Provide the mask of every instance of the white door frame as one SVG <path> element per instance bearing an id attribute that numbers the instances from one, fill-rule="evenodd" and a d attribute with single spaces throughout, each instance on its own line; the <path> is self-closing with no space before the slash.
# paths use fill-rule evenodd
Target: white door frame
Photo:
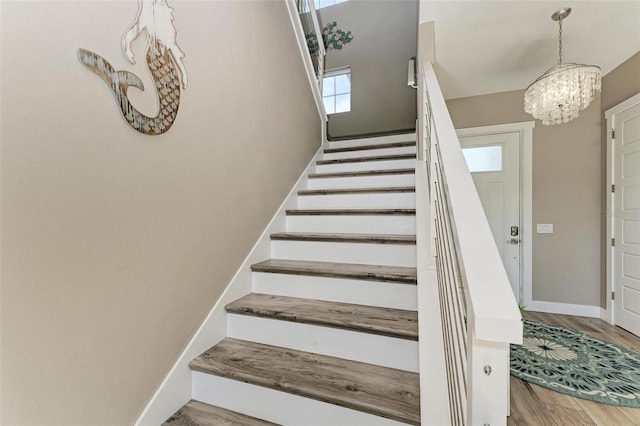
<path id="1" fill-rule="evenodd" d="M 615 325 L 615 318 L 614 305 L 611 297 L 614 287 L 613 248 L 610 243 L 613 237 L 613 224 L 615 215 L 609 214 L 613 208 L 613 194 L 611 190 L 614 180 L 614 171 L 613 163 L 615 160 L 613 156 L 613 143 L 612 132 L 615 122 L 615 116 L 630 108 L 640 104 L 640 93 L 605 111 L 607 148 L 606 157 L 606 191 L 607 195 L 606 200 L 606 239 L 604 243 L 606 248 L 606 306 L 603 311 L 601 318 L 610 323 Z"/>
<path id="2" fill-rule="evenodd" d="M 526 306 L 532 303 L 532 244 L 533 236 L 532 213 L 532 143 L 533 137 L 532 133 L 535 126 L 535 121 L 513 123 L 469 128 L 456 129 L 458 137 L 482 136 L 516 132 L 520 134 L 520 225 L 521 235 L 525 237 L 520 246 L 520 287 L 518 304 Z"/>

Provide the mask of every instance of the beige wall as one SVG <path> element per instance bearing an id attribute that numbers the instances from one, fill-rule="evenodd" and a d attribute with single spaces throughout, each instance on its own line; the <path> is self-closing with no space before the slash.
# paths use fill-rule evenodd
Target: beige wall
<path id="1" fill-rule="evenodd" d="M 341 50 L 331 50 L 327 52 L 325 69 L 329 70 L 346 66 L 351 66 L 352 84 L 351 112 L 329 115 L 328 133 L 330 137 L 342 137 L 374 133 L 385 133 L 402 130 L 415 129 L 416 111 L 416 90 L 407 86 L 407 69 L 409 59 L 417 54 L 417 36 L 418 4 L 417 0 L 352 0 L 319 10 L 319 15 L 322 25 L 335 20 L 339 29 L 352 31 L 354 39 Z"/>
<path id="2" fill-rule="evenodd" d="M 606 121 L 603 114 L 609 109 L 640 92 L 640 52 L 638 52 L 602 78 L 602 100 L 601 104 L 603 121 L 601 136 L 602 140 L 601 148 L 602 192 L 602 214 L 601 233 L 603 241 L 606 237 L 606 230 L 607 218 L 605 214 L 606 206 L 606 197 L 609 193 L 606 187 L 607 160 L 606 155 Z M 603 250 L 601 259 L 602 285 L 601 293 L 604 307 L 606 298 L 606 252 Z"/>
<path id="3" fill-rule="evenodd" d="M 417 101 L 417 117 L 423 117 L 425 104 L 424 97 L 423 83 L 422 82 L 424 70 L 424 63 L 428 61 L 433 63 L 435 60 L 435 24 L 432 20 L 428 22 L 422 22 L 418 25 L 417 60 L 417 84 L 421 87 L 416 91 Z M 421 159 L 424 157 L 424 136 L 423 134 L 424 130 L 423 125 L 418 124 L 416 129 L 418 145 L 418 158 Z"/>
<path id="4" fill-rule="evenodd" d="M 536 234 L 534 228 L 533 243 L 533 300 L 600 306 L 600 254 L 601 246 L 600 223 L 600 176 L 600 97 L 577 119 L 561 126 L 544 126 L 537 120 L 533 133 L 533 224 L 550 223 L 554 225 L 554 234 Z M 522 121 L 531 121 L 532 117 L 523 111 L 523 100 L 524 90 L 449 100 L 447 103 L 456 128 L 474 127 Z"/>
<path id="5" fill-rule="evenodd" d="M 146 43 L 143 36 L 134 44 L 140 63 L 132 68 L 119 50 L 121 34 L 134 19 L 138 2 L 2 2 L 1 159 L 2 307 L 2 419 L 2 425 L 119 425 L 132 424 L 198 327 L 320 144 L 320 122 L 284 3 L 271 1 L 215 1 L 174 1 L 178 43 L 186 53 L 185 64 L 190 79 L 174 127 L 165 135 L 150 138 L 127 127 L 104 83 L 80 64 L 75 54 L 78 47 L 93 50 L 109 59 L 116 68 L 134 70 L 151 87 L 142 59 Z M 153 112 L 153 101 L 132 93 L 133 102 Z"/>
<path id="6" fill-rule="evenodd" d="M 622 64 L 603 77 L 602 82 L 602 108 L 603 112 L 609 109 L 634 95 L 640 93 L 640 50 Z"/>

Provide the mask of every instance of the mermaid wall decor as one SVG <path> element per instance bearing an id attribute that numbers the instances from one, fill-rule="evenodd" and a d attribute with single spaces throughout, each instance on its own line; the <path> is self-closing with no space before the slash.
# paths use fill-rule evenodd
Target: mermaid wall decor
<path id="1" fill-rule="evenodd" d="M 173 25 L 173 10 L 168 4 L 167 0 L 138 0 L 139 6 L 135 20 L 122 37 L 121 45 L 123 53 L 131 63 L 135 64 L 135 56 L 131 48 L 131 42 L 144 31 L 147 37 L 148 47 L 146 54 L 146 62 L 156 87 L 159 108 L 156 117 L 150 117 L 143 114 L 132 105 L 127 96 L 127 89 L 132 86 L 144 91 L 144 85 L 138 76 L 126 70 L 117 70 L 103 57 L 93 52 L 83 49 L 78 49 L 78 58 L 83 65 L 103 79 L 113 94 L 123 117 L 131 127 L 140 132 L 150 135 L 157 135 L 167 132 L 174 123 L 179 108 L 181 88 L 186 90 L 188 79 L 182 59 L 185 55 L 176 42 L 176 31 Z"/>

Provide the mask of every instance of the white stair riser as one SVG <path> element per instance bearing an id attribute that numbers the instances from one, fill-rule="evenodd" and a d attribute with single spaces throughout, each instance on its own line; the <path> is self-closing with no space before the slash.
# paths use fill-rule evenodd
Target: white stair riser
<path id="1" fill-rule="evenodd" d="M 403 160 L 369 161 L 361 162 L 345 163 L 323 164 L 314 166 L 316 173 L 335 173 L 356 171 L 377 170 L 399 169 L 410 168 L 414 168 L 416 163 L 416 159 L 405 159 Z"/>
<path id="2" fill-rule="evenodd" d="M 416 133 L 412 134 L 392 135 L 386 136 L 367 138 L 333 141 L 328 142 L 330 148 L 340 148 L 360 146 L 367 146 L 386 143 L 409 142 L 416 142 Z"/>
<path id="3" fill-rule="evenodd" d="M 408 146 L 406 147 L 386 148 L 351 151 L 328 153 L 323 153 L 323 160 L 328 160 L 350 158 L 368 157 L 377 156 L 389 155 L 412 154 L 416 153 L 416 146 Z"/>
<path id="4" fill-rule="evenodd" d="M 396 186 L 415 186 L 415 176 L 412 172 L 411 174 L 397 174 L 383 175 L 365 176 L 347 177 L 325 178 L 309 178 L 308 183 L 308 189 L 340 189 L 363 188 L 393 187 Z"/>
<path id="5" fill-rule="evenodd" d="M 416 204 L 414 192 L 405 192 L 401 193 L 357 193 L 337 194 L 315 195 L 304 195 L 298 197 L 298 209 L 384 209 L 388 208 L 411 209 L 415 209 Z"/>
<path id="6" fill-rule="evenodd" d="M 286 217 L 286 228 L 288 232 L 331 233 L 353 233 L 386 234 L 415 235 L 416 227 L 415 216 L 411 215 L 381 215 L 353 216 L 349 215 L 345 216 L 305 215 L 295 215 Z"/>
<path id="7" fill-rule="evenodd" d="M 363 426 L 402 425 L 402 423 L 354 410 L 323 402 L 271 389 L 221 377 L 198 372 L 192 372 L 192 399 L 252 416 L 276 423 L 294 426 L 325 425 L 342 425 Z"/>
<path id="8" fill-rule="evenodd" d="M 398 244 L 356 243 L 309 241 L 271 240 L 271 257 L 277 259 L 303 260 L 312 261 L 350 263 L 354 263 L 375 265 L 416 267 L 416 245 Z"/>
<path id="9" fill-rule="evenodd" d="M 336 302 L 409 310 L 417 310 L 417 285 L 398 283 L 326 277 L 271 273 L 259 273 L 253 272 L 253 293 L 268 294 Z"/>
<path id="10" fill-rule="evenodd" d="M 275 346 L 336 357 L 414 372 L 418 372 L 419 365 L 418 354 L 418 342 L 410 340 L 323 326 L 251 316 L 235 314 L 227 314 L 227 337 L 240 339 Z"/>

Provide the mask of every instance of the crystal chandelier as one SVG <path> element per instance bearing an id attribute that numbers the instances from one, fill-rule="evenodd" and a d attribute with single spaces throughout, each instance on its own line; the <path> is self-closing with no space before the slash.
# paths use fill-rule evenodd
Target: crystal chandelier
<path id="1" fill-rule="evenodd" d="M 570 63 L 562 64 L 562 22 L 571 12 L 572 8 L 565 8 L 555 12 L 551 18 L 559 23 L 559 54 L 558 65 L 548 70 L 527 88 L 524 98 L 524 110 L 535 118 L 541 120 L 543 125 L 549 125 L 566 123 L 579 116 L 579 112 L 587 108 L 592 100 L 599 94 L 601 87 L 601 71 L 598 66 Z"/>

